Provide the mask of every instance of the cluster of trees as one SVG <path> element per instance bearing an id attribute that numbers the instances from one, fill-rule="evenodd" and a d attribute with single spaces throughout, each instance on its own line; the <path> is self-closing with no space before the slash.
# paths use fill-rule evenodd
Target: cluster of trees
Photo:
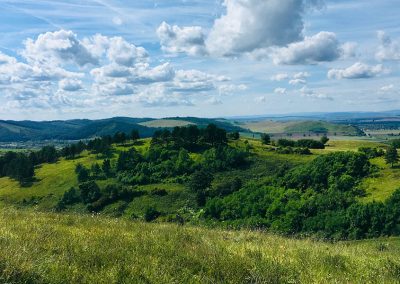
<path id="1" fill-rule="evenodd" d="M 120 152 L 115 163 L 111 163 L 110 159 L 105 159 L 101 165 L 96 163 L 89 168 L 78 163 L 75 171 L 80 184 L 84 184 L 115 175 L 120 184 L 130 186 L 171 181 L 187 184 L 196 197 L 199 205 L 203 206 L 207 196 L 206 191 L 213 178 L 213 173 L 247 165 L 247 153 L 227 145 L 227 135 L 225 131 L 210 124 L 206 129 L 199 129 L 195 126 L 191 125 L 187 127 L 175 127 L 173 131 L 163 130 L 155 133 L 147 153 L 140 153 L 134 148 Z M 69 192 L 61 202 L 64 206 L 71 204 L 68 200 Z M 197 159 L 193 159 L 188 149 L 195 151 Z M 81 198 L 74 198 L 74 202 L 78 201 L 89 204 Z M 221 192 L 231 192 L 231 189 L 220 189 Z M 229 188 L 238 188 L 237 183 Z M 211 196 L 219 196 L 217 193 Z M 77 191 L 70 189 L 73 193 Z"/>
<path id="2" fill-rule="evenodd" d="M 18 181 L 22 184 L 26 184 L 32 181 L 34 176 L 34 166 L 44 163 L 53 163 L 57 161 L 58 157 L 58 153 L 54 146 L 45 146 L 40 150 L 35 152 L 25 153 L 18 153 L 10 151 L 5 153 L 3 156 L 0 156 L 0 177 L 7 176 L 14 179 Z"/>
<path id="3" fill-rule="evenodd" d="M 214 124 L 209 124 L 207 127 L 200 129 L 195 125 L 192 125 L 184 127 L 176 127 L 171 131 L 167 129 L 156 131 L 153 136 L 151 144 L 161 145 L 168 148 L 173 148 L 175 149 L 184 148 L 190 151 L 201 149 L 205 147 L 223 145 L 227 143 L 227 134 L 225 130 L 221 128 L 219 128 Z"/>
<path id="4" fill-rule="evenodd" d="M 311 139 L 300 139 L 296 141 L 297 140 L 282 139 L 278 139 L 276 142 L 276 146 L 281 147 L 296 147 L 314 149 L 324 149 L 328 138 L 327 139 L 325 135 L 320 141 Z"/>
<path id="5" fill-rule="evenodd" d="M 58 210 L 64 210 L 68 206 L 73 205 L 79 203 L 83 203 L 87 208 L 91 212 L 97 212 L 101 211 L 104 207 L 110 204 L 119 200 L 130 201 L 136 196 L 143 193 L 116 185 L 107 185 L 103 190 L 98 186 L 95 181 L 85 181 L 87 182 L 80 183 L 78 188 L 71 187 L 68 191 L 67 190 L 59 201 L 56 208 Z"/>
<path id="6" fill-rule="evenodd" d="M 391 198 L 382 203 L 373 203 L 365 204 L 358 202 L 357 198 L 365 193 L 357 187 L 360 180 L 368 175 L 373 169 L 366 155 L 362 153 L 344 152 L 338 152 L 318 157 L 306 166 L 300 166 L 284 172 L 277 172 L 276 177 L 266 184 L 255 181 L 248 183 L 243 187 L 226 196 L 222 195 L 207 199 L 205 206 L 205 215 L 206 219 L 223 221 L 232 226 L 242 226 L 261 227 L 289 234 L 312 234 L 327 238 L 343 239 L 348 238 L 355 239 L 400 234 L 399 220 L 400 216 L 400 190 L 396 191 Z"/>

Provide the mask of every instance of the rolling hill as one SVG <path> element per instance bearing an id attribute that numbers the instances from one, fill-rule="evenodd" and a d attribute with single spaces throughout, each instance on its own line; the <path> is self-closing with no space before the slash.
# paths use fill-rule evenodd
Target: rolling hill
<path id="1" fill-rule="evenodd" d="M 222 128 L 226 129 L 227 131 L 242 130 L 239 126 L 234 126 L 230 121 L 221 119 L 209 119 L 188 117 L 186 118 L 170 118 L 162 119 L 140 118 L 114 117 L 114 118 L 95 120 L 81 119 L 61 121 L 18 121 L 0 120 L 0 142 L 8 142 L 50 140 L 72 140 L 87 139 L 100 136 L 111 135 L 119 131 L 121 132 L 130 133 L 133 129 L 137 129 L 142 137 L 149 137 L 159 128 L 172 128 L 176 126 L 183 126 L 193 124 L 203 127 L 207 126 L 209 123 L 213 123 Z"/>
<path id="2" fill-rule="evenodd" d="M 256 132 L 268 133 L 273 134 L 323 134 L 332 135 L 355 136 L 360 135 L 361 131 L 356 127 L 351 125 L 337 124 L 329 122 L 323 121 L 297 121 L 299 120 L 291 121 L 260 120 L 253 121 L 249 121 L 239 122 L 238 125 L 242 127 L 250 130 Z"/>

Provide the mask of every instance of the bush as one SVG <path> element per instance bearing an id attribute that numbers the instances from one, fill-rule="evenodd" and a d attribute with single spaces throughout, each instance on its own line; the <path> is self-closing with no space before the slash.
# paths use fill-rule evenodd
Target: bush
<path id="1" fill-rule="evenodd" d="M 162 214 L 153 207 L 148 207 L 145 211 L 144 215 L 144 219 L 146 222 L 150 222 L 155 220 L 156 219 Z"/>

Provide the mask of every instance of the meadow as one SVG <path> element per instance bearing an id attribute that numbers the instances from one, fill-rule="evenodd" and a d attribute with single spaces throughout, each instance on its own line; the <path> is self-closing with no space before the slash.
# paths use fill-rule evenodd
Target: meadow
<path id="1" fill-rule="evenodd" d="M 97 215 L 87 215 L 43 213 L 6 207 L 0 210 L 0 283 L 7 283 L 398 283 L 400 279 L 400 238 L 389 238 L 352 242 L 329 243 L 307 239 L 293 239 L 256 231 L 231 231 L 162 223 L 147 223 L 102 217 Z"/>

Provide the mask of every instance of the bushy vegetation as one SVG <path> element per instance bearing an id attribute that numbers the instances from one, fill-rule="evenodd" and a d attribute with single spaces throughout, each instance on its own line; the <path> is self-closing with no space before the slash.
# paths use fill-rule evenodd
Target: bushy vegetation
<path id="1" fill-rule="evenodd" d="M 306 166 L 298 167 L 289 171 L 269 184 L 251 183 L 234 193 L 225 197 L 216 197 L 207 201 L 205 208 L 205 217 L 221 221 L 232 226 L 245 226 L 266 228 L 288 234 L 299 234 L 316 235 L 323 238 L 348 239 L 354 239 L 392 235 L 399 235 L 400 205 L 400 190 L 395 192 L 386 202 L 366 204 L 361 204 L 356 199 L 364 194 L 356 187 L 360 180 L 371 172 L 372 168 L 367 158 L 364 154 L 349 152 L 338 152 L 318 157 Z"/>

